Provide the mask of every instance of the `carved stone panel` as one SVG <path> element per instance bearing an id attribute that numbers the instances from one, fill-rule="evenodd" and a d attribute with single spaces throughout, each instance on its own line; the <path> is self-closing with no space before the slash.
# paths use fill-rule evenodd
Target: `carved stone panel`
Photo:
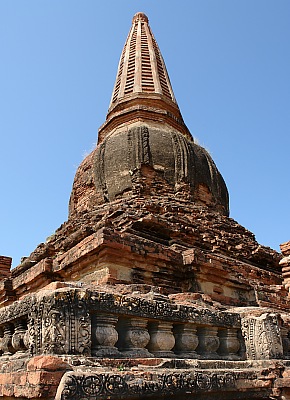
<path id="1" fill-rule="evenodd" d="M 46 295 L 35 301 L 30 313 L 28 326 L 29 338 L 29 346 L 31 354 L 75 354 L 90 355 L 91 351 L 91 320 L 87 306 L 86 292 L 74 290 L 68 291 L 61 291 Z"/>
<path id="2" fill-rule="evenodd" d="M 265 313 L 258 317 L 249 316 L 242 318 L 242 332 L 245 340 L 247 359 L 276 359 L 283 358 L 283 348 L 278 315 L 276 314 Z"/>

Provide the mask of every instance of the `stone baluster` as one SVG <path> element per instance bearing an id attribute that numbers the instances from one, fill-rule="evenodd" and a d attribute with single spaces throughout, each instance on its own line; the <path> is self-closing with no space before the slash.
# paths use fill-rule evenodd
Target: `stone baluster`
<path id="1" fill-rule="evenodd" d="M 284 358 L 289 358 L 290 356 L 290 344 L 289 331 L 287 327 L 282 326 L 281 329 L 280 327 L 281 332 L 283 347 L 283 352 Z"/>
<path id="2" fill-rule="evenodd" d="M 118 357 L 120 354 L 118 350 L 115 346 L 118 340 L 118 333 L 116 329 L 116 325 L 119 318 L 115 315 L 109 314 L 97 314 L 93 315 L 92 320 L 92 355 L 99 357 Z"/>
<path id="3" fill-rule="evenodd" d="M 11 342 L 15 352 L 19 352 L 21 353 L 26 352 L 27 348 L 28 348 L 26 344 L 25 343 L 24 339 L 27 329 L 26 323 L 23 319 L 19 319 L 14 322 L 14 334 L 13 334 Z"/>
<path id="4" fill-rule="evenodd" d="M 128 318 L 120 321 L 119 328 L 119 338 L 118 347 L 122 352 L 123 356 L 132 357 L 150 357 L 154 356 L 145 348 L 148 345 L 150 338 L 147 327 L 147 320 L 139 318 Z"/>
<path id="5" fill-rule="evenodd" d="M 175 352 L 179 357 L 192 358 L 199 358 L 195 351 L 198 345 L 197 329 L 195 325 L 190 323 L 180 325 L 176 325 L 173 330 L 175 338 L 175 349 L 174 347 Z"/>
<path id="6" fill-rule="evenodd" d="M 172 330 L 172 323 L 161 321 L 159 322 L 154 322 L 149 325 L 150 340 L 147 347 L 149 351 L 153 354 L 158 357 L 175 357 L 175 356 L 172 350 L 175 344 L 175 339 Z"/>
<path id="7" fill-rule="evenodd" d="M 3 352 L 3 356 L 8 356 L 13 354 L 14 353 L 14 349 L 12 345 L 13 327 L 10 323 L 6 323 L 3 327 L 3 336 L 1 345 L 1 349 Z"/>
<path id="8" fill-rule="evenodd" d="M 218 351 L 219 354 L 224 358 L 228 360 L 238 360 L 241 358 L 237 355 L 240 349 L 240 342 L 237 336 L 238 330 L 237 328 L 226 328 L 224 329 L 220 329 L 218 333 L 220 344 Z"/>
<path id="9" fill-rule="evenodd" d="M 217 359 L 219 358 L 217 352 L 218 349 L 220 344 L 219 338 L 217 334 L 218 333 L 218 329 L 217 327 L 213 327 L 207 326 L 208 327 L 203 327 L 198 329 L 198 332 L 199 344 L 197 348 L 197 352 L 201 355 L 201 358 L 210 359 Z"/>

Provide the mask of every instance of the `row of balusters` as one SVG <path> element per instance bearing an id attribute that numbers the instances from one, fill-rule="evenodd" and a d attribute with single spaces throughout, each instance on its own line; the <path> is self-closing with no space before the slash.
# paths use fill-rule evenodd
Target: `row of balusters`
<path id="1" fill-rule="evenodd" d="M 91 355 L 97 357 L 175 357 L 211 359 L 239 360 L 244 358 L 245 348 L 240 329 L 233 327 L 221 327 L 198 325 L 191 323 L 173 323 L 166 321 L 149 320 L 138 317 L 119 317 L 115 314 L 100 313 L 92 315 L 91 327 Z M 0 355 L 5 356 L 28 351 L 29 343 L 29 336 L 27 326 L 27 320 L 23 317 L 0 326 Z M 281 333 L 285 358 L 290 358 L 290 341 L 289 328 L 281 326 Z"/>
<path id="2" fill-rule="evenodd" d="M 27 326 L 27 323 L 25 319 L 17 319 L 17 320 L 5 324 L 0 327 L 0 355 L 4 356 L 8 356 L 13 354 L 17 352 L 25 352 L 28 350 L 29 342 Z"/>
<path id="3" fill-rule="evenodd" d="M 242 341 L 239 333 L 239 329 L 232 327 L 228 328 L 224 328 L 212 326 L 198 326 L 192 323 L 175 324 L 165 321 L 149 321 L 144 318 L 126 317 L 121 317 L 111 314 L 95 314 L 92 318 L 92 355 L 99 357 L 110 357 L 114 356 L 131 357 L 170 357 L 216 359 L 239 360 L 243 351 Z"/>
<path id="4" fill-rule="evenodd" d="M 223 328 L 211 326 L 198 326 L 192 323 L 173 324 L 167 321 L 149 321 L 144 318 L 130 317 L 119 317 L 114 314 L 93 314 L 92 319 L 92 327 L 91 338 L 92 342 L 91 355 L 98 357 L 175 357 L 240 360 L 241 346 L 241 341 L 238 328 Z M 27 323 L 26 319 L 18 319 L 3 325 L 0 329 L 0 355 L 9 355 L 19 352 L 27 352 L 29 345 Z"/>

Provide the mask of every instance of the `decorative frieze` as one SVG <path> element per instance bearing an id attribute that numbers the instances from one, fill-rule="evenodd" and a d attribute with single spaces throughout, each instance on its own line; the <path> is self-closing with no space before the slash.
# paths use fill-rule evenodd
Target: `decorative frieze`
<path id="1" fill-rule="evenodd" d="M 204 391 L 208 393 L 218 392 L 223 390 L 232 391 L 236 391 L 237 382 L 240 378 L 239 373 L 234 371 L 221 371 L 219 372 L 199 371 L 160 373 L 138 375 L 138 379 L 132 374 L 109 374 L 103 373 L 99 374 L 87 373 L 67 372 L 63 377 L 61 381 L 56 395 L 55 400 L 73 400 L 86 399 L 91 400 L 95 399 L 122 398 L 135 398 L 139 396 L 164 396 L 173 394 L 182 396 L 183 394 L 196 393 Z M 243 377 L 249 381 L 257 379 L 256 373 L 246 372 Z"/>

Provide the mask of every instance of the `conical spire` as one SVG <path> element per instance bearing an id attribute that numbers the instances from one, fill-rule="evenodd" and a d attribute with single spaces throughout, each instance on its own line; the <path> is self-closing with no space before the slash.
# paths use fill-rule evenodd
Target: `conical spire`
<path id="1" fill-rule="evenodd" d="M 137 13 L 133 18 L 133 23 L 123 50 L 119 64 L 118 73 L 111 101 L 110 108 L 118 100 L 131 93 L 155 93 L 162 94 L 169 99 L 176 103 L 173 92 L 163 59 L 155 39 L 148 24 L 148 19 L 146 15 L 142 13 Z"/>
<path id="2" fill-rule="evenodd" d="M 113 130 L 122 125 L 139 120 L 144 122 L 145 120 L 157 121 L 167 124 L 180 131 L 191 139 L 191 135 L 184 123 L 175 98 L 164 61 L 156 41 L 148 23 L 148 17 L 143 13 L 137 13 L 133 18 L 131 28 L 121 55 L 115 84 L 108 112 L 106 121 L 99 131 L 99 143 L 109 133 Z"/>

